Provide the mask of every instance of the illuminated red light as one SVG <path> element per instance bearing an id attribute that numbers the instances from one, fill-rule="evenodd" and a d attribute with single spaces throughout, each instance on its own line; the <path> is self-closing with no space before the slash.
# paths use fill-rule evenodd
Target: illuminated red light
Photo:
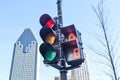
<path id="1" fill-rule="evenodd" d="M 72 41 L 71 44 L 75 45 L 76 44 L 76 37 L 74 33 L 71 33 L 68 35 L 68 41 Z M 73 40 L 73 41 L 72 40 Z"/>
<path id="2" fill-rule="evenodd" d="M 50 20 L 46 22 L 45 26 L 46 26 L 52 29 L 54 27 L 54 23 L 53 20 Z"/>
<path id="3" fill-rule="evenodd" d="M 70 41 L 71 40 L 75 40 L 76 38 L 76 37 L 74 33 L 70 33 L 68 36 L 68 40 Z"/>
<path id="4" fill-rule="evenodd" d="M 80 59 L 80 54 L 78 48 L 74 48 L 73 50 L 73 54 L 75 59 Z"/>

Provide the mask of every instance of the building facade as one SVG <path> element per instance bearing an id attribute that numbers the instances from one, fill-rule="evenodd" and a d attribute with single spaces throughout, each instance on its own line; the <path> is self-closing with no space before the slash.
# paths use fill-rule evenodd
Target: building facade
<path id="1" fill-rule="evenodd" d="M 85 59 L 84 63 L 81 64 L 79 68 L 74 69 L 71 71 L 71 75 L 73 80 L 90 80 L 90 78 L 88 66 L 87 58 L 85 54 L 84 53 Z"/>
<path id="2" fill-rule="evenodd" d="M 9 80 L 36 80 L 36 76 L 37 62 L 37 41 L 34 36 L 31 30 L 29 29 L 25 29 L 21 36 L 19 38 L 14 45 L 14 48 L 12 60 L 10 73 Z"/>
<path id="3" fill-rule="evenodd" d="M 55 76 L 55 80 L 61 80 L 60 77 L 61 76 Z M 74 80 L 70 77 L 72 76 L 67 76 L 67 80 Z"/>

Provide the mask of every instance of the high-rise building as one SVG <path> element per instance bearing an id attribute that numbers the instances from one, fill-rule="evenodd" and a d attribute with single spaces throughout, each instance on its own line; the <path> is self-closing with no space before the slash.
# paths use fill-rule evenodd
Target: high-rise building
<path id="1" fill-rule="evenodd" d="M 29 29 L 25 29 L 21 36 L 19 38 L 14 45 L 14 48 L 12 60 L 10 73 L 9 80 L 36 80 L 36 76 L 37 62 L 37 41 L 34 36 L 31 30 Z"/>
<path id="2" fill-rule="evenodd" d="M 60 77 L 61 76 L 55 76 L 55 79 L 53 80 L 61 80 Z M 67 76 L 67 80 L 74 80 L 70 77 L 72 76 Z"/>
<path id="3" fill-rule="evenodd" d="M 84 63 L 81 64 L 79 68 L 74 69 L 71 71 L 71 75 L 73 80 L 90 80 L 90 78 L 88 66 L 87 58 L 85 54 L 84 53 L 85 59 Z"/>

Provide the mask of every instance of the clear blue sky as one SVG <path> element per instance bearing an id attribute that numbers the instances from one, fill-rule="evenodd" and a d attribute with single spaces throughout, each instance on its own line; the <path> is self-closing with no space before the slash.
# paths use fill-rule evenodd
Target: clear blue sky
<path id="1" fill-rule="evenodd" d="M 13 48 L 14 44 L 17 40 L 24 30 L 26 28 L 31 28 L 37 40 L 39 45 L 43 42 L 42 41 L 39 36 L 39 31 L 41 27 L 41 26 L 39 23 L 39 18 L 42 14 L 46 13 L 51 15 L 53 17 L 57 16 L 57 6 L 56 4 L 57 0 L 0 0 L 0 45 L 1 43 L 0 50 L 1 50 L 0 57 L 0 80 L 8 80 L 10 71 L 11 63 L 13 52 Z M 100 80 L 95 78 L 96 75 L 100 77 L 99 78 L 102 76 L 104 78 L 102 74 L 101 76 L 97 75 L 97 74 L 96 70 L 92 69 L 96 66 L 96 64 L 91 62 L 95 59 L 96 59 L 94 55 L 90 53 L 90 51 L 86 48 L 85 44 L 91 45 L 95 42 L 92 41 L 90 36 L 89 33 L 99 31 L 98 28 L 94 27 L 97 26 L 93 23 L 96 21 L 95 13 L 94 15 L 91 5 L 92 4 L 96 5 L 99 0 L 62 0 L 62 5 L 63 21 L 63 25 L 65 26 L 73 24 L 75 24 L 76 28 L 82 33 L 82 37 L 84 46 L 84 50 L 88 55 L 89 64 L 91 67 L 91 74 L 93 78 L 94 76 L 94 80 Z M 110 19 L 111 21 L 112 22 L 110 25 L 111 29 L 113 26 L 113 30 L 120 31 L 120 8 L 120 1 L 118 0 L 105 0 L 106 8 L 108 8 L 110 12 Z M 54 76 L 59 75 L 59 71 L 56 70 L 51 67 L 45 67 L 45 66 L 42 62 L 43 57 L 38 57 L 41 59 L 40 62 L 40 80 L 53 80 L 54 78 Z M 107 79 L 103 79 L 106 80 L 108 80 Z"/>

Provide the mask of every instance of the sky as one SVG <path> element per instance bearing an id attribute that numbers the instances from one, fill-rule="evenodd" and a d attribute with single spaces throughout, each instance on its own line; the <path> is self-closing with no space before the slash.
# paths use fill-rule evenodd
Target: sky
<path id="1" fill-rule="evenodd" d="M 11 64 L 13 52 L 14 43 L 15 43 L 24 30 L 26 28 L 30 28 L 35 36 L 38 42 L 38 46 L 39 45 L 43 42 L 42 41 L 39 35 L 39 31 L 41 28 L 39 21 L 40 16 L 46 13 L 53 17 L 56 17 L 57 15 L 57 3 L 56 5 L 57 0 L 0 0 L 0 45 L 1 43 L 0 50 L 1 50 L 0 57 L 0 80 L 8 80 L 9 78 L 9 76 Z M 94 60 L 98 59 L 99 57 L 94 54 L 92 54 L 93 52 L 85 45 L 93 46 L 95 38 L 94 40 L 90 33 L 99 33 L 99 28 L 96 27 L 95 23 L 97 20 L 97 19 L 93 10 L 91 7 L 91 5 L 97 5 L 97 2 L 100 0 L 62 0 L 62 10 L 63 22 L 63 26 L 67 26 L 73 24 L 74 24 L 77 29 L 82 33 L 82 37 L 84 49 L 84 52 L 87 53 L 88 57 L 89 64 L 90 68 L 91 80 L 98 80 L 102 77 L 103 80 L 110 80 L 101 74 L 104 74 L 101 72 L 99 73 L 100 70 L 102 66 L 96 67 L 96 63 L 94 63 Z M 117 34 L 120 30 L 120 23 L 119 25 L 120 17 L 120 4 L 119 6 L 120 1 L 118 0 L 105 0 L 105 3 L 106 11 L 110 13 L 109 16 L 109 26 L 110 30 L 108 32 L 112 34 L 113 33 Z M 43 58 L 39 55 L 38 58 L 39 58 L 38 62 L 39 64 L 38 65 L 40 69 L 38 69 L 39 75 L 39 80 L 54 80 L 54 76 L 58 76 L 59 75 L 59 71 L 49 66 L 50 67 L 45 67 L 47 66 L 43 64 Z M 100 45 L 96 44 L 94 44 L 98 46 Z M 120 63 L 120 60 L 117 62 Z M 120 73 L 118 73 L 119 75 L 120 77 Z M 118 42 L 120 41 L 118 40 L 117 40 Z M 119 52 L 118 56 L 120 54 Z M 37 53 L 40 54 L 39 52 Z"/>

